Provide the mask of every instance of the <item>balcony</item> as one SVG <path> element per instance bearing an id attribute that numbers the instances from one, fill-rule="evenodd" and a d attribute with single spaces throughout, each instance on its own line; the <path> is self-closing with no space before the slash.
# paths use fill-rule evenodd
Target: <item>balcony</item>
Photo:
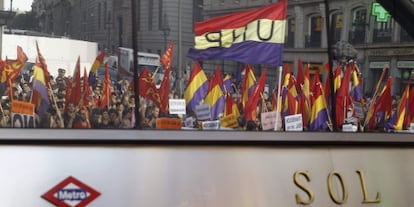
<path id="1" fill-rule="evenodd" d="M 320 35 L 315 35 L 309 36 L 311 35 L 305 35 L 305 48 L 320 48 L 321 46 L 321 40 Z"/>
<path id="2" fill-rule="evenodd" d="M 349 43 L 350 43 L 354 45 L 363 44 L 365 43 L 365 31 L 349 31 L 349 41 L 348 39 Z"/>
<path id="3" fill-rule="evenodd" d="M 373 41 L 374 43 L 378 43 L 391 42 L 392 40 L 392 33 L 391 29 L 374 29 L 373 37 Z"/>

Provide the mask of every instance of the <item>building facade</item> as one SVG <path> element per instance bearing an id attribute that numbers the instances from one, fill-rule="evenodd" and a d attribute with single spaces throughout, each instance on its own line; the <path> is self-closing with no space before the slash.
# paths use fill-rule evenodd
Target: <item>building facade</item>
<path id="1" fill-rule="evenodd" d="M 340 0 L 330 1 L 328 18 L 325 14 L 325 5 L 323 0 L 289 0 L 288 5 L 285 45 L 283 57 L 285 63 L 294 71 L 297 67 L 297 60 L 301 59 L 304 64 L 309 64 L 314 74 L 317 70 L 324 74 L 323 65 L 328 62 L 328 39 L 325 22 L 329 17 L 332 30 L 331 42 L 345 41 L 349 43 L 356 49 L 358 53 L 355 59 L 359 64 L 362 75 L 363 91 L 367 93 L 371 92 L 378 79 L 384 66 L 388 65 L 390 69 L 388 74 L 394 77 L 394 93 L 399 94 L 406 83 L 414 65 L 414 43 L 412 38 L 390 17 L 386 15 L 381 20 L 379 12 L 374 10 L 375 1 L 371 0 Z M 236 0 L 232 1 L 216 0 L 198 0 L 194 1 L 186 0 L 142 0 L 137 2 L 137 23 L 138 47 L 139 51 L 161 54 L 166 48 L 169 41 L 174 41 L 174 58 L 172 68 L 181 74 L 189 69 L 192 61 L 186 57 L 187 50 L 194 45 L 194 37 L 193 28 L 194 22 L 218 16 L 260 7 L 276 1 L 277 0 Z M 35 0 L 33 8 L 40 19 L 42 32 L 79 39 L 98 42 L 100 50 L 106 50 L 115 55 L 117 47 L 127 47 L 132 48 L 132 39 L 131 0 Z M 203 66 L 207 73 L 212 73 L 217 65 L 221 65 L 222 69 L 225 73 L 234 72 L 237 63 L 221 60 L 203 61 Z M 268 84 L 275 85 L 277 75 L 275 70 L 269 70 Z M 262 71 L 260 66 L 257 75 Z"/>
<path id="2" fill-rule="evenodd" d="M 100 50 L 106 50 L 112 54 L 117 54 L 117 47 L 125 47 L 132 48 L 132 35 L 131 0 L 34 0 L 33 8 L 39 18 L 42 32 L 77 39 L 98 42 Z M 202 19 L 202 0 L 174 0 L 170 1 L 164 0 L 143 0 L 136 3 L 138 46 L 138 50 L 144 52 L 156 53 L 160 54 L 164 52 L 169 41 L 174 41 L 174 54 L 173 68 L 179 68 L 179 61 L 184 69 L 189 60 L 185 56 L 185 52 L 194 45 L 193 34 L 193 23 Z M 182 57 L 180 62 L 178 57 Z"/>
<path id="3" fill-rule="evenodd" d="M 334 44 L 340 41 L 348 42 L 356 49 L 358 53 L 355 59 L 359 64 L 362 75 L 363 91 L 369 94 L 375 86 L 384 66 L 389 66 L 388 75 L 393 75 L 393 94 L 400 94 L 408 81 L 408 77 L 414 67 L 414 45 L 413 38 L 409 36 L 405 30 L 386 13 L 371 0 L 353 0 L 339 1 L 330 1 L 329 8 L 329 15 L 331 31 L 331 42 Z M 297 67 L 297 60 L 300 58 L 304 64 L 310 64 L 313 74 L 318 70 L 323 75 L 324 64 L 328 62 L 326 22 L 325 7 L 324 0 L 288 0 L 287 20 L 283 58 L 284 62 L 294 71 Z M 204 0 L 203 10 L 205 19 L 230 13 L 267 5 L 276 0 L 239 0 L 235 1 L 213 0 Z M 273 82 L 276 78 L 269 77 L 268 81 Z"/>

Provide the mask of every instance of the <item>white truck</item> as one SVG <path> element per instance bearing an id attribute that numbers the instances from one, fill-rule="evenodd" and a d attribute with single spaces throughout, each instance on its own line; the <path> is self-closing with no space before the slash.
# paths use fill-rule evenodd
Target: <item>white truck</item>
<path id="1" fill-rule="evenodd" d="M 66 75 L 71 76 L 75 68 L 78 56 L 80 59 L 82 75 L 84 68 L 89 72 L 90 68 L 98 54 L 98 46 L 96 42 L 92 42 L 77 40 L 73 40 L 65 38 L 55 38 L 24 35 L 10 34 L 3 34 L 2 45 L 2 59 L 5 60 L 6 58 L 13 59 L 17 58 L 17 46 L 21 46 L 28 58 L 28 63 L 35 63 L 37 55 L 36 42 L 37 40 L 40 51 L 44 57 L 48 66 L 48 69 L 52 76 L 56 77 L 59 68 L 62 68 L 66 70 Z"/>
<path id="2" fill-rule="evenodd" d="M 155 83 L 159 82 L 159 80 L 162 80 L 164 76 L 163 71 L 159 69 L 160 65 L 160 56 L 159 54 L 143 52 L 138 52 L 137 57 L 139 71 L 142 71 L 144 67 L 148 67 L 151 73 L 154 73 L 156 70 L 156 75 L 154 78 Z M 118 54 L 118 69 L 125 70 L 131 73 L 133 73 L 133 57 L 134 57 L 133 53 L 133 49 L 129 48 L 121 47 L 119 47 Z"/>

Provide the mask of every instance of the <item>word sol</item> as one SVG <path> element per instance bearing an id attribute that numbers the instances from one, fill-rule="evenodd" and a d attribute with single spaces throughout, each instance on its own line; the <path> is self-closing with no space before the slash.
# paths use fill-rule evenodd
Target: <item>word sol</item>
<path id="1" fill-rule="evenodd" d="M 348 196 L 348 188 L 346 184 L 345 180 L 341 174 L 335 171 L 329 173 L 327 180 L 327 189 L 330 197 L 333 202 L 339 205 L 347 202 Z M 308 198 L 306 199 L 301 197 L 297 194 L 295 194 L 296 203 L 304 205 L 311 205 L 314 201 L 315 197 L 314 193 L 310 187 L 304 184 L 304 182 L 299 178 L 304 177 L 308 183 L 311 181 L 311 176 L 310 172 L 306 171 L 296 171 L 294 174 L 294 182 L 297 187 L 304 191 Z M 355 171 L 358 175 L 363 195 L 363 199 L 362 204 L 375 203 L 381 203 L 381 195 L 378 191 L 376 194 L 376 198 L 374 199 L 368 197 L 369 194 L 365 180 L 365 176 L 364 171 L 360 170 Z M 342 196 L 339 196 L 335 193 L 332 182 L 335 178 L 339 181 L 342 192 Z"/>

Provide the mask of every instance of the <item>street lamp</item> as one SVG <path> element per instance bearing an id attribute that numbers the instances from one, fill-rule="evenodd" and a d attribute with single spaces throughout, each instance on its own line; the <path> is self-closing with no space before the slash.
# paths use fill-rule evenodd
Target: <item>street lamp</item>
<path id="1" fill-rule="evenodd" d="M 171 30 L 169 26 L 167 17 L 166 13 L 164 13 L 163 22 L 162 20 L 161 30 L 163 31 L 164 37 L 165 50 L 167 50 L 167 37 L 169 36 L 170 30 Z"/>

